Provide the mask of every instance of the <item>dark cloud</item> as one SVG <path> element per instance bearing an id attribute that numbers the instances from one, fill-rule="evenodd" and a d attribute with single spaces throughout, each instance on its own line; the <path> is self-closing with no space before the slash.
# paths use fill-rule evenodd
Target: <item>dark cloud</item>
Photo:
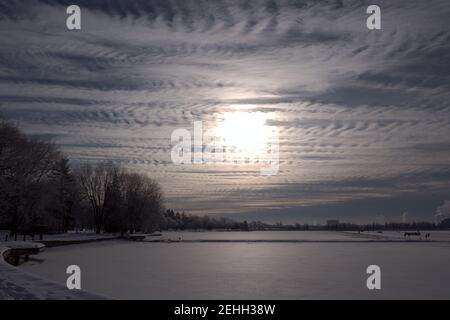
<path id="1" fill-rule="evenodd" d="M 437 204 L 448 198 L 450 155 L 450 108 L 449 104 L 450 54 L 449 7 L 447 1 L 382 1 L 382 31 L 368 31 L 365 25 L 367 1 L 217 0 L 113 0 L 42 0 L 36 1 L 0 0 L 0 105 L 4 116 L 17 122 L 28 134 L 57 142 L 76 161 L 109 159 L 153 175 L 163 183 L 170 206 L 195 213 L 229 214 L 239 212 L 255 218 L 311 221 L 327 217 L 339 217 L 369 222 L 377 213 L 396 219 L 404 210 L 421 219 L 431 219 Z M 203 120 L 205 127 L 214 127 L 224 119 L 224 114 L 237 110 L 263 114 L 267 127 L 280 129 L 280 173 L 272 177 L 261 177 L 255 161 L 248 165 L 173 166 L 170 159 L 170 135 L 174 129 L 193 129 L 194 121 Z M 65 29 L 65 8 L 73 3 L 82 7 L 82 31 L 72 32 Z M 251 134 L 250 128 L 242 130 L 242 135 Z"/>

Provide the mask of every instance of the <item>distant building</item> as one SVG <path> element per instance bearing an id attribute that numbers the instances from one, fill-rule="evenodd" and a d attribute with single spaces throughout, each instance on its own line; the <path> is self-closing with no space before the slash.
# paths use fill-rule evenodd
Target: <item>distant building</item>
<path id="1" fill-rule="evenodd" d="M 327 220 L 326 225 L 327 227 L 332 228 L 338 227 L 339 223 L 339 220 Z"/>

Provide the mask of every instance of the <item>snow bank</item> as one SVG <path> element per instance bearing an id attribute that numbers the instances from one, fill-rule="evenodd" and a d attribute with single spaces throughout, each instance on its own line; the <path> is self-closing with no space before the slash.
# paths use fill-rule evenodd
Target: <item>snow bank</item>
<path id="1" fill-rule="evenodd" d="M 27 248 L 32 247 L 41 249 L 43 244 L 33 243 L 8 243 L 8 247 L 5 243 L 0 243 L 0 300 L 40 300 L 44 299 L 65 300 L 105 299 L 103 297 L 95 295 L 82 291 L 70 291 L 65 287 L 56 283 L 42 279 L 16 268 L 8 264 L 4 261 L 4 257 L 11 249 L 9 246 L 13 245 L 16 249 L 23 248 Z"/>

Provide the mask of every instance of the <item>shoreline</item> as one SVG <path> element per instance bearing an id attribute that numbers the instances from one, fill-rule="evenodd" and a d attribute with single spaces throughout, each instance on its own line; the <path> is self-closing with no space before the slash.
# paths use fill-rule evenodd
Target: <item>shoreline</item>
<path id="1" fill-rule="evenodd" d="M 199 239 L 197 240 L 144 240 L 141 242 L 150 243 L 210 243 L 450 243 L 450 241 L 432 240 L 395 240 L 397 239 L 390 240 L 386 239 L 380 240 L 375 239 L 361 240 L 244 240 L 246 239 L 238 240 L 233 240 L 217 239 L 213 240 Z"/>
<path id="2" fill-rule="evenodd" d="M 106 241 L 119 240 L 122 238 L 118 236 L 99 236 L 98 238 L 80 239 L 71 239 L 65 240 L 67 239 L 41 240 L 37 242 L 44 244 L 46 248 L 58 247 L 63 246 L 80 244 L 98 242 Z"/>
<path id="3" fill-rule="evenodd" d="M 14 247 L 5 245 L 5 243 L 0 243 L 0 300 L 104 300 L 109 298 L 100 295 L 94 294 L 81 290 L 72 291 L 61 285 L 55 282 L 48 280 L 27 272 L 10 264 L 5 260 L 7 256 Z M 36 243 L 30 243 L 40 250 L 45 247 L 36 246 Z"/>
<path id="4" fill-rule="evenodd" d="M 332 230 L 328 231 L 275 231 L 282 236 L 278 239 L 265 239 L 263 235 L 268 231 L 231 231 L 228 233 L 237 233 L 234 239 L 227 238 L 227 232 L 207 231 L 195 231 L 188 230 L 184 231 L 172 231 L 166 232 L 156 238 L 153 236 L 147 236 L 142 242 L 157 243 L 446 243 L 450 243 L 450 232 L 448 238 L 440 238 L 438 233 L 434 234 L 439 238 L 427 238 L 423 237 L 417 238 L 404 238 L 401 233 L 393 234 L 373 234 L 367 233 L 361 234 L 351 231 L 336 231 Z M 313 234 L 321 233 L 324 237 L 316 239 L 311 239 L 295 236 Z M 208 239 L 203 236 L 206 234 L 213 234 L 219 236 L 214 239 Z M 290 233 L 291 237 L 282 237 Z M 255 234 L 260 234 L 261 237 L 254 237 Z M 249 236 L 248 238 L 242 237 L 243 234 Z M 331 239 L 326 237 L 330 235 L 334 236 Z"/>

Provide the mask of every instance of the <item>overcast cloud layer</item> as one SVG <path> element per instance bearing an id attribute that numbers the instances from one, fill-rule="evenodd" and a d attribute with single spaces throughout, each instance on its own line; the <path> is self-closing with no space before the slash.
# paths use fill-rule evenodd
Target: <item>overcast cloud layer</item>
<path id="1" fill-rule="evenodd" d="M 113 160 L 135 169 L 145 171 L 162 183 L 169 207 L 199 214 L 228 214 L 240 218 L 295 222 L 321 222 L 328 218 L 365 222 L 400 221 L 406 211 L 410 220 L 432 220 L 437 207 L 450 197 L 450 5 L 448 1 L 376 1 L 382 10 L 382 31 L 371 31 L 366 28 L 366 8 L 373 1 L 207 1 L 203 0 L 141 1 L 11 1 L 0 1 L 0 104 L 4 116 L 15 121 L 29 134 L 54 141 L 75 160 Z M 267 114 L 267 125 L 280 129 L 280 172 L 277 176 L 264 177 L 253 167 L 244 165 L 174 166 L 170 158 L 170 134 L 176 128 L 191 129 L 197 119 L 213 124 L 226 112 L 238 109 L 257 111 Z M 67 31 L 65 7 L 77 3 L 82 9 L 82 31 Z"/>

